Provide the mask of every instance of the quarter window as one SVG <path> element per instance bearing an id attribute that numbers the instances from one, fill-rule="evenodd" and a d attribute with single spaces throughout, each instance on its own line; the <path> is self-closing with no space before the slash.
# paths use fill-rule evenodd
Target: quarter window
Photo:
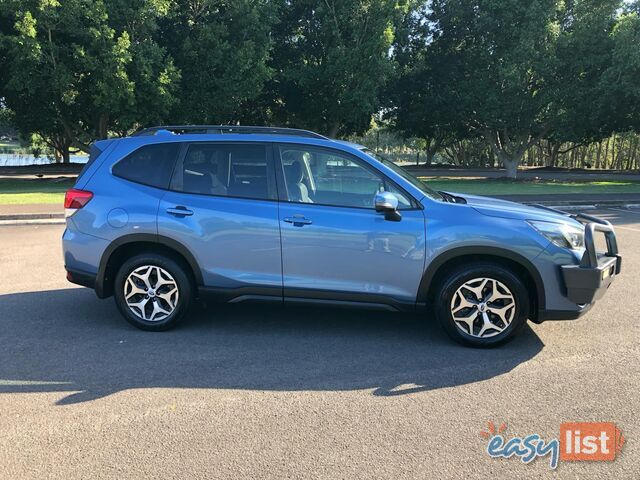
<path id="1" fill-rule="evenodd" d="M 145 146 L 136 150 L 116 164 L 112 169 L 112 173 L 116 176 L 135 182 L 164 189 L 168 188 L 180 147 L 180 143 L 160 143 Z"/>
<path id="2" fill-rule="evenodd" d="M 292 202 L 309 203 L 349 207 L 374 208 L 374 198 L 376 193 L 385 191 L 393 193 L 398 199 L 400 209 L 413 208 L 409 198 L 385 178 L 353 157 L 334 151 L 298 145 L 280 145 L 279 149 L 286 183 L 288 200 Z"/>

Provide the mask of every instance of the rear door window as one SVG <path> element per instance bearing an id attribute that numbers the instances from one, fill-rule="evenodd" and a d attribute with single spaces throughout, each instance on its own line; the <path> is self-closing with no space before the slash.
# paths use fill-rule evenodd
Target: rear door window
<path id="1" fill-rule="evenodd" d="M 271 149 L 267 145 L 250 143 L 242 144 L 196 143 L 190 145 L 183 159 L 178 163 L 171 189 L 187 193 L 257 199 L 276 199 L 275 176 L 270 153 Z"/>
<path id="2" fill-rule="evenodd" d="M 134 182 L 159 188 L 166 189 L 168 188 L 181 145 L 180 143 L 160 143 L 144 146 L 136 150 L 113 166 L 112 173 L 116 176 Z"/>

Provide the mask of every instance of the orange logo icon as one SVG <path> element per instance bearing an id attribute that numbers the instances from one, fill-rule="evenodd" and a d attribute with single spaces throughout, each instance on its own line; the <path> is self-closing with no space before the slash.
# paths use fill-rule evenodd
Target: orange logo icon
<path id="1" fill-rule="evenodd" d="M 616 453 L 620 451 L 625 441 L 621 432 L 614 423 L 604 422 L 568 422 L 560 424 L 560 459 L 564 461 L 614 461 Z"/>

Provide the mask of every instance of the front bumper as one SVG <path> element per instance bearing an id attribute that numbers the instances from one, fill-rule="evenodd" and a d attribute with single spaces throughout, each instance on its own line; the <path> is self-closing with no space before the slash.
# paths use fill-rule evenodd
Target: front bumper
<path id="1" fill-rule="evenodd" d="M 598 264 L 593 267 L 583 267 L 579 265 L 566 265 L 561 267 L 563 276 L 567 291 L 567 297 L 573 302 L 577 304 L 590 304 L 602 297 L 620 271 L 621 265 L 621 259 L 619 255 L 615 257 L 606 257 L 598 259 Z"/>
<path id="2" fill-rule="evenodd" d="M 585 222 L 585 251 L 579 265 L 563 265 L 561 269 L 569 300 L 579 305 L 590 304 L 601 298 L 621 270 L 621 257 L 618 253 L 617 241 L 613 227 L 608 221 L 585 214 L 579 214 L 574 217 Z M 607 247 L 606 253 L 600 255 L 596 250 L 594 237 L 596 232 L 604 233 Z"/>
<path id="3" fill-rule="evenodd" d="M 555 260 L 553 267 L 555 274 L 552 275 L 551 270 L 546 270 L 547 301 L 543 308 L 539 309 L 533 322 L 538 323 L 548 320 L 568 320 L 578 318 L 588 312 L 595 302 L 602 297 L 621 270 L 622 259 L 618 252 L 616 237 L 613 227 L 610 222 L 600 218 L 584 214 L 571 214 L 546 207 L 539 207 L 569 216 L 583 223 L 585 227 L 585 251 L 578 264 L 563 261 L 559 264 Z M 594 238 L 597 233 L 603 234 L 606 241 L 606 252 L 602 253 L 597 252 Z M 550 282 L 550 278 L 557 278 L 557 282 Z M 547 260 L 554 262 L 551 257 Z"/>

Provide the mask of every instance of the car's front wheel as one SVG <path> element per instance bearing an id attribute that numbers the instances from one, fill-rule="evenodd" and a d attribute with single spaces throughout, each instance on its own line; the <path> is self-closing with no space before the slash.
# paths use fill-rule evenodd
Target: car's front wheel
<path id="1" fill-rule="evenodd" d="M 184 268 L 178 263 L 172 259 L 155 253 L 137 255 L 125 261 L 116 275 L 114 289 L 115 302 L 119 310 L 128 322 L 140 329 L 155 331 L 166 330 L 176 325 L 182 318 L 190 306 L 192 297 L 192 285 Z"/>
<path id="2" fill-rule="evenodd" d="M 518 275 L 500 264 L 476 263 L 453 269 L 446 274 L 434 299 L 436 316 L 448 334 L 457 341 L 466 345 L 478 347 L 491 347 L 505 342 L 513 337 L 526 322 L 529 312 L 529 299 L 525 285 Z"/>

